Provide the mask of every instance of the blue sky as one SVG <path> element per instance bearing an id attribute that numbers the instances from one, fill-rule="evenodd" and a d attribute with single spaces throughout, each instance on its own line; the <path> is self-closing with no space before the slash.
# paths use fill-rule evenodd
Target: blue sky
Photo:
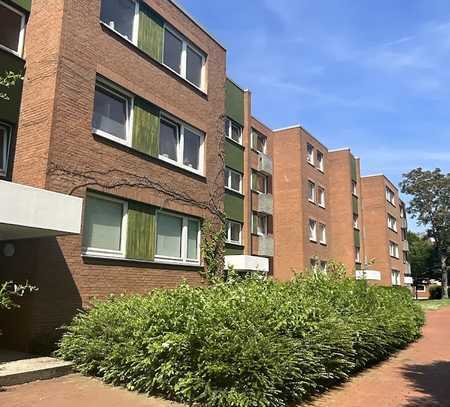
<path id="1" fill-rule="evenodd" d="M 415 167 L 432 168 L 438 167 L 450 172 L 450 2 L 446 0 L 308 0 L 229 0 L 225 1 L 179 0 L 182 5 L 225 45 L 228 55 L 228 75 L 243 87 L 251 89 L 253 96 L 253 114 L 274 129 L 299 123 L 330 148 L 351 147 L 354 153 L 361 157 L 363 174 L 384 173 L 396 184 L 401 178 L 401 174 Z M 413 230 L 417 227 L 410 221 Z"/>

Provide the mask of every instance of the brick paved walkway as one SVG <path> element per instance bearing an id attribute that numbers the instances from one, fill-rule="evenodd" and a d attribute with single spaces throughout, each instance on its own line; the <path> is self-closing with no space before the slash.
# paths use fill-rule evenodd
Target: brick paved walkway
<path id="1" fill-rule="evenodd" d="M 310 406 L 317 407 L 450 407 L 450 308 L 429 312 L 422 339 L 386 362 L 361 374 L 345 385 L 324 395 Z M 0 406 L 11 407 L 172 407 L 181 406 L 175 403 L 149 398 L 118 388 L 109 387 L 97 380 L 75 375 L 60 378 L 11 387 L 0 393 Z"/>

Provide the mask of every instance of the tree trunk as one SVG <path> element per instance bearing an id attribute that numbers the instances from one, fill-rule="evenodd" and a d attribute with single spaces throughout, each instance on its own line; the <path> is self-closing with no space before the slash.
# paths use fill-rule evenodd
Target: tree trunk
<path id="1" fill-rule="evenodd" d="M 441 256 L 441 261 L 442 281 L 442 298 L 448 299 L 448 282 L 447 263 L 447 255 L 443 254 Z"/>

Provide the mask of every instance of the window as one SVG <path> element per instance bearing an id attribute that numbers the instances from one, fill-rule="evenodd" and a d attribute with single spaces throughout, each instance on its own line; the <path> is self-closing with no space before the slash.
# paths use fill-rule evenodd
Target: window
<path id="1" fill-rule="evenodd" d="M 320 267 L 321 271 L 326 272 L 327 270 L 327 261 L 322 261 L 324 260 L 320 261 Z"/>
<path id="2" fill-rule="evenodd" d="M 226 119 L 225 124 L 225 133 L 226 137 L 234 141 L 239 144 L 242 144 L 242 127 L 238 125 L 234 122 L 228 119 Z"/>
<path id="3" fill-rule="evenodd" d="M 307 146 L 307 160 L 310 164 L 314 165 L 314 149 L 312 145 L 308 143 Z"/>
<path id="4" fill-rule="evenodd" d="M 406 241 L 407 239 L 407 230 L 406 228 L 402 228 L 401 231 L 402 237 L 402 241 Z"/>
<path id="5" fill-rule="evenodd" d="M 167 261 L 199 264 L 200 260 L 199 256 L 200 228 L 200 224 L 199 220 L 181 215 L 177 215 L 165 212 L 157 212 L 156 254 L 156 259 Z"/>
<path id="6" fill-rule="evenodd" d="M 321 244 L 327 244 L 326 231 L 326 225 L 321 223 L 319 225 L 319 240 Z"/>
<path id="7" fill-rule="evenodd" d="M 309 221 L 309 240 L 315 242 L 317 241 L 317 223 L 315 220 L 311 219 Z"/>
<path id="8" fill-rule="evenodd" d="M 268 220 L 267 216 L 254 213 L 253 212 L 252 221 L 252 232 L 260 236 L 266 236 L 268 232 L 267 230 Z"/>
<path id="9" fill-rule="evenodd" d="M 0 175 L 6 175 L 6 173 L 8 168 L 9 138 L 9 127 L 0 124 Z"/>
<path id="10" fill-rule="evenodd" d="M 86 254 L 101 254 L 116 257 L 125 257 L 127 207 L 127 203 L 116 199 L 93 194 L 89 194 L 86 198 L 85 203 L 85 212 L 83 232 L 83 252 Z"/>
<path id="11" fill-rule="evenodd" d="M 397 244 L 391 241 L 389 241 L 389 253 L 391 257 L 399 258 L 399 248 Z"/>
<path id="12" fill-rule="evenodd" d="M 425 285 L 417 285 L 416 287 L 416 291 L 419 292 L 425 292 L 426 290 Z"/>
<path id="13" fill-rule="evenodd" d="M 392 270 L 391 275 L 392 281 L 392 285 L 395 286 L 400 286 L 400 271 L 396 270 Z"/>
<path id="14" fill-rule="evenodd" d="M 265 194 L 268 192 L 268 177 L 260 173 L 254 171 L 252 174 L 252 190 L 260 193 Z"/>
<path id="15" fill-rule="evenodd" d="M 163 116 L 160 121 L 159 152 L 159 158 L 166 161 L 176 164 L 191 171 L 199 173 L 203 173 L 203 146 L 204 136 L 198 131 L 184 124 Z"/>
<path id="16" fill-rule="evenodd" d="M 263 155 L 266 151 L 266 147 L 267 139 L 268 138 L 252 128 L 252 135 L 251 139 L 252 141 L 252 145 L 251 147 L 258 152 L 263 153 Z"/>
<path id="17" fill-rule="evenodd" d="M 358 214 L 353 214 L 353 225 L 354 229 L 359 229 L 359 218 Z"/>
<path id="18" fill-rule="evenodd" d="M 184 38 L 173 30 L 165 26 L 164 31 L 163 62 L 166 66 L 184 78 L 197 87 L 201 89 L 203 88 L 203 74 L 205 62 L 205 56 L 188 43 Z"/>
<path id="19" fill-rule="evenodd" d="M 99 82 L 98 82 L 95 89 L 94 109 L 92 126 L 95 133 L 114 140 L 120 143 L 129 145 L 131 137 L 130 132 L 130 114 L 132 101 L 131 97 L 126 96 Z"/>
<path id="20" fill-rule="evenodd" d="M 390 188 L 386 187 L 386 200 L 392 204 L 394 207 L 395 205 L 395 195 L 393 191 Z"/>
<path id="21" fill-rule="evenodd" d="M 355 261 L 356 263 L 360 263 L 361 261 L 361 252 L 360 247 L 355 247 Z"/>
<path id="22" fill-rule="evenodd" d="M 0 21 L 2 22 L 0 25 L 0 48 L 10 51 L 19 56 L 22 56 L 25 30 L 25 15 L 14 8 L 0 1 Z"/>
<path id="23" fill-rule="evenodd" d="M 320 187 L 319 186 L 317 190 L 318 194 L 318 205 L 324 208 L 325 208 L 325 192 L 324 188 Z"/>
<path id="24" fill-rule="evenodd" d="M 317 168 L 321 171 L 323 172 L 324 170 L 324 156 L 322 152 L 318 151 L 317 151 L 316 155 L 317 163 Z"/>
<path id="25" fill-rule="evenodd" d="M 242 243 L 242 224 L 232 221 L 227 221 L 227 242 L 233 244 L 241 245 Z"/>
<path id="26" fill-rule="evenodd" d="M 133 0 L 102 0 L 101 3 L 100 20 L 123 37 L 134 43 L 137 43 L 137 38 L 139 15 L 139 9 L 138 2 Z"/>
<path id="27" fill-rule="evenodd" d="M 387 222 L 388 228 L 396 232 L 397 230 L 397 222 L 396 218 L 389 214 L 388 213 Z"/>
<path id="28" fill-rule="evenodd" d="M 232 190 L 236 192 L 242 193 L 242 174 L 233 170 L 229 168 L 225 168 L 225 187 Z"/>
<path id="29" fill-rule="evenodd" d="M 308 200 L 313 203 L 315 203 L 315 183 L 311 181 L 308 181 Z"/>
<path id="30" fill-rule="evenodd" d="M 403 251 L 403 263 L 405 263 L 405 265 L 408 261 L 408 253 L 407 251 Z"/>
<path id="31" fill-rule="evenodd" d="M 310 266 L 312 269 L 316 269 L 319 265 L 319 261 L 318 258 L 315 257 L 310 259 Z"/>
<path id="32" fill-rule="evenodd" d="M 356 181 L 352 181 L 352 194 L 355 196 L 359 195 L 357 193 L 357 183 Z"/>

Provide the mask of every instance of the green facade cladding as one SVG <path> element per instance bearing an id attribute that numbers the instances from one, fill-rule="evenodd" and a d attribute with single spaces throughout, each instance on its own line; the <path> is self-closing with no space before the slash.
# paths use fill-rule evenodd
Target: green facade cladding
<path id="1" fill-rule="evenodd" d="M 352 209 L 354 214 L 358 214 L 359 213 L 358 202 L 358 198 L 356 196 L 352 196 Z"/>
<path id="2" fill-rule="evenodd" d="M 242 126 L 244 126 L 244 93 L 238 86 L 234 84 L 231 80 L 227 79 L 225 85 L 225 96 L 226 100 L 225 105 L 225 111 L 227 116 Z"/>
<path id="3" fill-rule="evenodd" d="M 160 110 L 155 106 L 140 98 L 136 97 L 134 106 L 133 129 L 132 147 L 139 151 L 154 157 L 157 157 L 159 152 L 159 141 L 160 119 Z"/>
<path id="4" fill-rule="evenodd" d="M 228 219 L 234 220 L 240 222 L 244 222 L 244 198 L 236 194 L 230 192 L 226 192 L 224 198 L 224 205 L 225 213 Z"/>
<path id="5" fill-rule="evenodd" d="M 356 229 L 354 229 L 354 239 L 355 247 L 361 247 L 361 244 L 360 231 Z"/>
<path id="6" fill-rule="evenodd" d="M 224 151 L 225 155 L 225 165 L 233 169 L 242 173 L 244 172 L 244 149 L 236 143 L 228 139 L 225 139 Z"/>
<path id="7" fill-rule="evenodd" d="M 163 47 L 164 25 L 164 20 L 145 4 L 146 3 L 140 2 L 139 22 L 138 47 L 157 61 L 162 62 Z"/>
<path id="8" fill-rule="evenodd" d="M 16 85 L 8 88 L 7 89 L 2 87 L 1 91 L 6 93 L 10 100 L 6 100 L 0 97 L 0 121 L 4 121 L 13 124 L 17 124 L 19 115 L 22 89 L 22 80 L 19 80 Z M 0 74 L 3 75 L 6 71 L 11 71 L 15 73 L 24 73 L 24 61 L 16 56 L 6 51 L 0 50 Z"/>
<path id="9" fill-rule="evenodd" d="M 31 9 L 31 0 L 9 0 L 13 3 L 25 10 L 30 11 Z"/>
<path id="10" fill-rule="evenodd" d="M 156 230 L 155 209 L 149 206 L 130 202 L 128 207 L 127 230 L 127 238 L 126 257 L 130 259 L 151 261 L 154 259 L 156 248 Z"/>
<path id="11" fill-rule="evenodd" d="M 352 155 L 351 160 L 351 168 L 352 180 L 356 182 L 357 180 L 357 160 Z"/>
<path id="12" fill-rule="evenodd" d="M 230 245 L 227 244 L 225 247 L 225 255 L 242 255 L 244 252 L 243 248 L 241 247 Z"/>

